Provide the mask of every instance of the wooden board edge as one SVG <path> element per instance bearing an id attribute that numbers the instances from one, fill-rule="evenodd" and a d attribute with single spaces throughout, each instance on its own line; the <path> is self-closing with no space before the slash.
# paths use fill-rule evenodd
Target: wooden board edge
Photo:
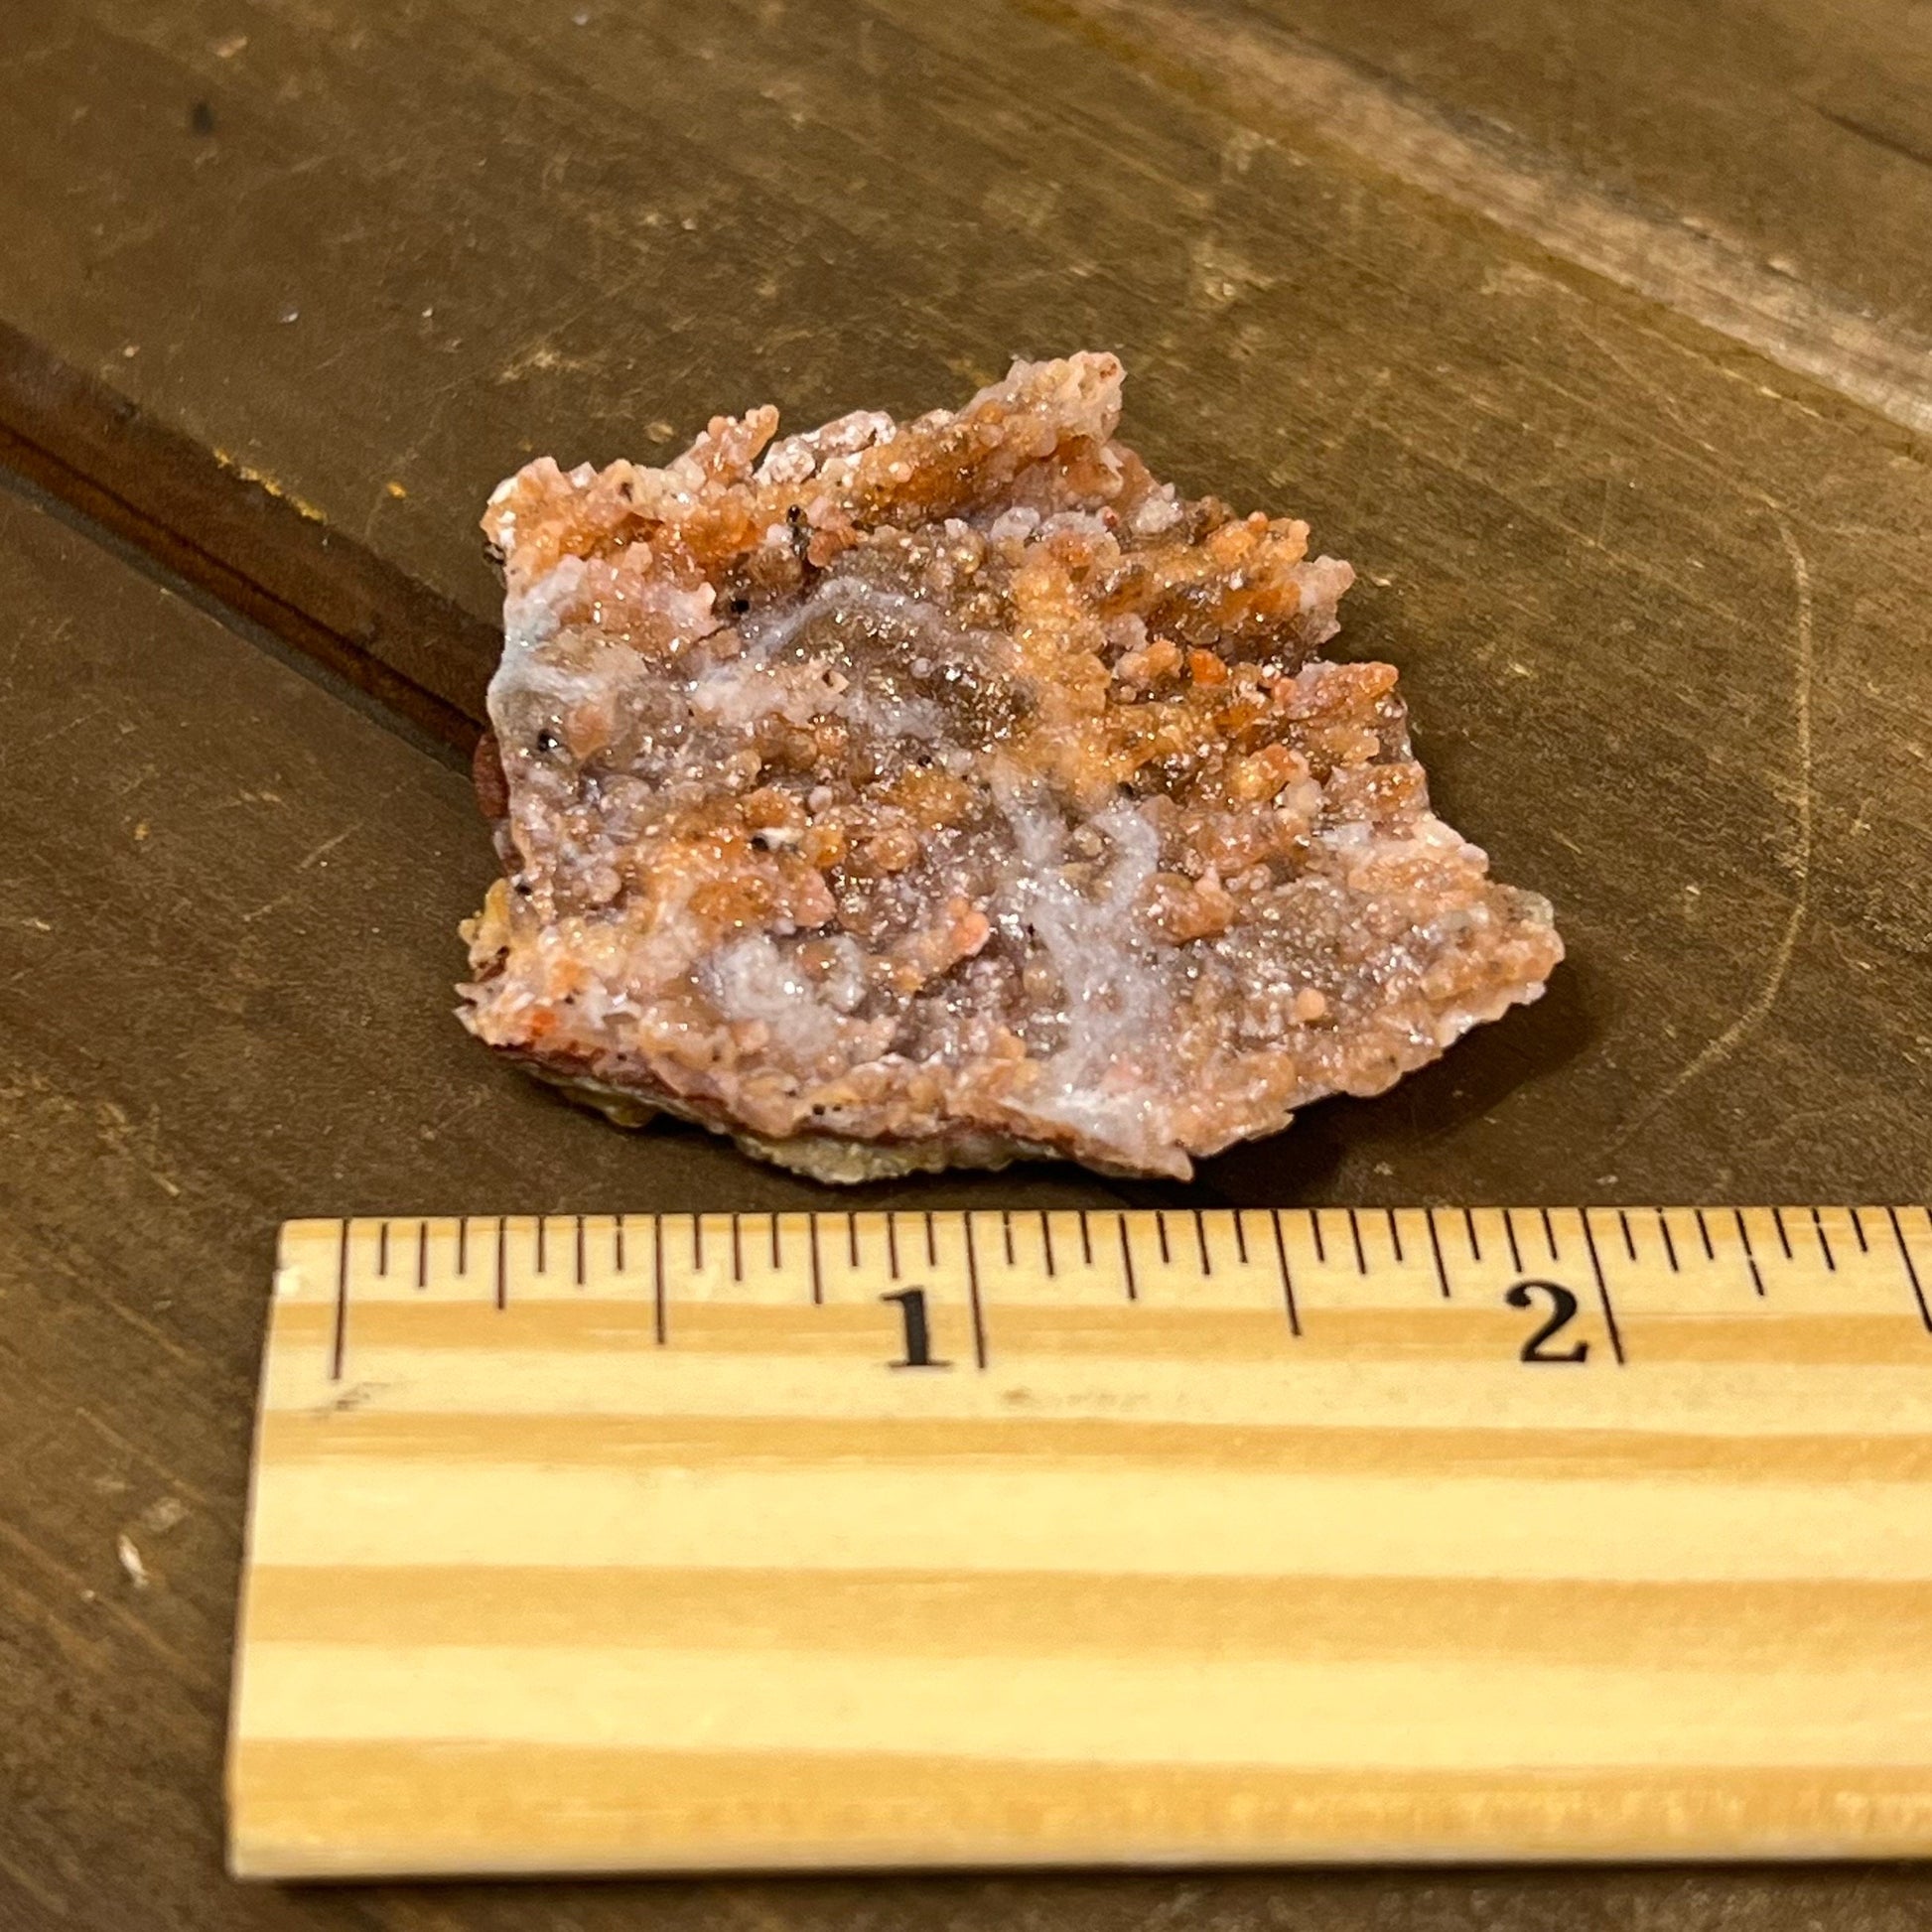
<path id="1" fill-rule="evenodd" d="M 352 536 L 264 485 L 240 467 L 162 424 L 102 381 L 75 369 L 18 330 L 0 322 L 0 468 L 11 470 L 90 523 L 436 741 L 468 755 L 483 719 L 483 692 L 501 646 L 496 628 L 383 560 Z"/>

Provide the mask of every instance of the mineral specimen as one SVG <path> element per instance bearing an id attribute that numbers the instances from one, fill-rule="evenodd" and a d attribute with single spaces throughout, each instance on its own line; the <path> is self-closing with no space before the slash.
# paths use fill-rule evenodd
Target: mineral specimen
<path id="1" fill-rule="evenodd" d="M 494 492 L 483 527 L 506 565 L 505 640 L 480 771 L 505 872 L 467 930 L 474 973 L 461 1015 L 477 1036 L 632 1125 L 663 1109 L 731 1135 L 748 1151 L 825 1179 L 1061 1156 L 1112 1172 L 1187 1177 L 1192 1159 L 1286 1126 L 1296 1108 L 1328 1093 L 1374 1094 L 1541 986 L 1563 952 L 1544 899 L 1489 882 L 1484 854 L 1432 814 L 1390 666 L 1322 660 L 1350 567 L 1307 552 L 1306 524 L 1181 498 L 1115 438 L 1122 368 L 1110 354 L 1017 365 L 963 408 L 903 423 L 867 411 L 774 443 L 775 410 L 719 418 L 667 468 L 530 465 Z"/>

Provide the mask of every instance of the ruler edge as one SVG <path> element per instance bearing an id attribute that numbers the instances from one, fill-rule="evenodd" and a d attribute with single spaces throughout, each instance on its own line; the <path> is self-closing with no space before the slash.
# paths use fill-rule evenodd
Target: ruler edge
<path id="1" fill-rule="evenodd" d="M 263 1449 L 268 1416 L 268 1382 L 273 1356 L 275 1311 L 282 1272 L 288 1265 L 292 1239 L 299 1233 L 332 1224 L 326 1217 L 296 1217 L 283 1220 L 278 1226 L 263 1324 L 249 1442 L 249 1453 L 237 1583 L 235 1624 L 228 1680 L 228 1709 L 222 1755 L 223 1866 L 231 1878 L 278 1875 L 256 1870 L 244 1854 L 238 1820 L 242 1810 L 241 1734 L 240 1725 L 249 1641 L 249 1614 L 255 1575 L 255 1543 L 264 1467 Z M 346 1225 L 352 1217 L 342 1217 L 338 1224 Z"/>
<path id="2" fill-rule="evenodd" d="M 1825 1839 L 1728 1846 L 1617 1846 L 1613 1851 L 1587 1842 L 1559 1848 L 1498 1844 L 1466 1849 L 1422 1848 L 1396 1843 L 1313 1844 L 1304 1841 L 1246 1851 L 1180 1849 L 1123 1854 L 1114 1848 L 1039 1853 L 936 1847 L 857 1860 L 851 1851 L 782 1857 L 751 1846 L 688 1863 L 580 1855 L 568 1867 L 540 1860 L 487 1862 L 466 1852 L 445 1862 L 367 1858 L 330 1860 L 278 1855 L 277 1847 L 242 1856 L 231 1841 L 226 1869 L 231 1878 L 247 1883 L 572 1880 L 826 1877 L 946 1876 L 987 1872 L 1052 1875 L 1179 1871 L 1203 1873 L 1339 1868 L 1429 1871 L 1495 1867 L 1554 1869 L 1873 1863 L 1925 1863 L 1932 1856 L 1924 1837 Z"/>

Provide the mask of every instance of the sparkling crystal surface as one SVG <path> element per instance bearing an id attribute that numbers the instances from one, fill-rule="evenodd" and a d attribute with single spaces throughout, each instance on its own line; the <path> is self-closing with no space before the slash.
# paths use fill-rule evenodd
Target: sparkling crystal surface
<path id="1" fill-rule="evenodd" d="M 1194 1158 L 1283 1127 L 1297 1107 L 1330 1092 L 1373 1094 L 1541 987 L 1563 951 L 1543 899 L 1490 882 L 1484 856 L 1431 812 L 1390 666 L 1323 659 L 1350 567 L 1309 554 L 1306 524 L 1180 498 L 1115 438 L 1122 370 L 1109 354 L 1017 366 L 961 409 L 901 424 L 868 411 L 777 442 L 775 410 L 717 420 L 668 468 L 530 465 L 492 496 L 484 528 L 506 564 L 505 649 L 488 699 L 499 761 L 482 760 L 505 870 L 474 923 L 462 1017 L 478 1036 L 628 1121 L 662 1107 L 736 1136 L 752 1151 L 832 1179 L 1048 1154 L 1116 1172 L 1186 1176 Z"/>

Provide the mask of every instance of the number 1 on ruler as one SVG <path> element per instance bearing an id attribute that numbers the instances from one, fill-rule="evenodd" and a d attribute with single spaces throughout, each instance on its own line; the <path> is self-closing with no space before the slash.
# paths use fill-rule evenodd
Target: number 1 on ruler
<path id="1" fill-rule="evenodd" d="M 888 1365 L 896 1369 L 943 1369 L 952 1367 L 950 1362 L 932 1358 L 930 1334 L 924 1288 L 915 1287 L 882 1295 L 881 1301 L 898 1306 L 903 1323 L 904 1354 Z"/>

